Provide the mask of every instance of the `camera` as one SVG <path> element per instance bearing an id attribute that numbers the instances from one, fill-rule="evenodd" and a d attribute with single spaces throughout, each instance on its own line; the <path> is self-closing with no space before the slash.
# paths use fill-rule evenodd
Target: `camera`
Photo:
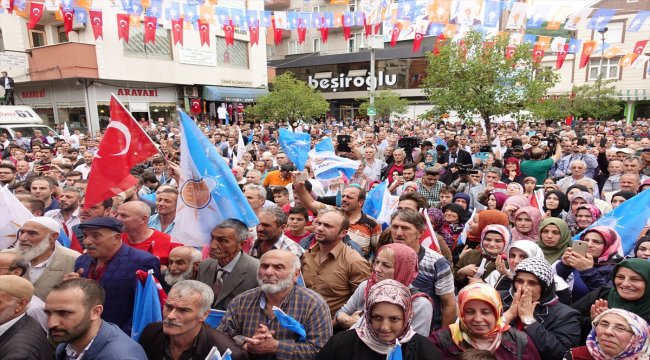
<path id="1" fill-rule="evenodd" d="M 469 165 L 465 165 L 457 163 L 456 162 L 457 169 L 458 167 L 458 172 L 459 176 L 469 175 L 471 172 L 471 166 Z"/>

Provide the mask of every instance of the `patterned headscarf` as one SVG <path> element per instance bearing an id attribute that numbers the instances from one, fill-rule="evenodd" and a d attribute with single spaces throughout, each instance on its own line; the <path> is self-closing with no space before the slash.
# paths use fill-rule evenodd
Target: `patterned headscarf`
<path id="1" fill-rule="evenodd" d="M 535 276 L 539 280 L 541 287 L 541 292 L 539 301 L 541 305 L 547 305 L 556 302 L 557 298 L 555 291 L 554 273 L 549 263 L 543 258 L 529 257 L 518 264 L 515 270 L 515 280 L 518 273 L 523 272 L 529 273 Z M 514 292 L 515 284 L 514 280 L 511 290 Z"/>
<path id="2" fill-rule="evenodd" d="M 514 196 L 509 196 L 506 200 L 503 206 L 504 210 L 508 205 L 513 205 L 517 208 L 516 209 L 515 211 L 511 212 L 509 218 L 510 222 L 514 223 L 515 220 L 514 215 L 516 211 L 517 210 L 523 207 L 531 205 L 529 200 L 526 196 L 520 195 L 512 195 Z"/>
<path id="3" fill-rule="evenodd" d="M 512 240 L 512 236 L 510 230 L 506 226 L 500 225 L 487 225 L 483 230 L 481 234 L 480 250 L 483 257 L 489 260 L 494 261 L 496 257 L 506 252 Z M 483 244 L 484 239 L 487 233 L 491 232 L 497 233 L 502 236 L 504 243 L 504 247 L 500 254 L 491 254 L 486 251 Z"/>
<path id="4" fill-rule="evenodd" d="M 493 353 L 500 346 L 502 333 L 508 330 L 510 326 L 505 321 L 503 314 L 503 307 L 499 293 L 490 284 L 482 283 L 472 283 L 461 289 L 458 295 L 458 311 L 459 315 L 455 323 L 449 326 L 453 342 L 460 347 L 461 343 L 465 342 L 475 348 L 487 350 Z M 492 329 L 478 341 L 473 338 L 478 336 L 470 333 L 468 328 L 463 320 L 465 313 L 465 305 L 471 300 L 478 300 L 484 302 L 490 306 L 496 319 L 494 328 Z M 481 345 L 486 343 L 485 340 L 491 341 L 487 347 Z"/>
<path id="5" fill-rule="evenodd" d="M 371 322 L 372 311 L 375 306 L 380 303 L 387 303 L 396 305 L 402 309 L 404 321 L 403 328 L 396 340 L 402 343 L 406 343 L 413 337 L 415 333 L 411 326 L 413 318 L 413 311 L 410 290 L 398 281 L 387 279 L 379 282 L 372 287 L 369 292 L 365 302 L 364 314 L 359 326 L 356 330 L 358 336 L 369 348 L 376 352 L 384 355 L 389 353 L 396 344 L 394 341 L 389 343 L 382 341 L 372 327 Z"/>
<path id="6" fill-rule="evenodd" d="M 597 259 L 593 259 L 595 264 L 603 264 L 611 260 L 616 261 L 623 257 L 622 245 L 620 235 L 612 228 L 605 226 L 595 226 L 592 227 L 581 235 L 580 239 L 584 240 L 586 234 L 593 232 L 600 234 L 604 240 L 604 249 L 601 255 Z"/>
<path id="7" fill-rule="evenodd" d="M 418 273 L 418 255 L 413 249 L 406 245 L 396 243 L 392 243 L 383 246 L 377 251 L 377 255 L 386 249 L 390 250 L 394 254 L 394 258 L 393 262 L 394 266 L 394 272 L 393 279 L 408 287 L 415 279 Z M 372 275 L 368 280 L 365 292 L 365 298 L 367 298 L 371 288 L 378 282 L 376 272 L 373 271 Z"/>
<path id="8" fill-rule="evenodd" d="M 513 181 L 514 182 L 510 182 L 506 187 L 506 193 L 508 193 L 509 188 L 514 188 L 514 194 L 510 196 L 524 195 L 524 189 L 522 185 L 518 183 Z"/>
<path id="9" fill-rule="evenodd" d="M 645 360 L 649 358 L 648 352 L 649 344 L 648 338 L 650 331 L 648 324 L 643 318 L 632 312 L 615 308 L 604 311 L 595 318 L 592 323 L 592 329 L 589 334 L 586 341 L 587 348 L 591 356 L 596 360 L 616 359 L 635 360 Z M 627 322 L 633 333 L 632 337 L 623 351 L 614 357 L 610 357 L 603 352 L 597 339 L 596 330 L 597 325 L 602 318 L 608 314 L 614 314 L 620 316 Z"/>
<path id="10" fill-rule="evenodd" d="M 432 226 L 434 227 L 434 231 L 442 236 L 445 242 L 450 249 L 454 246 L 454 240 L 452 235 L 445 227 L 444 216 L 443 211 L 435 207 L 431 207 L 427 213 L 431 222 Z"/>
<path id="11" fill-rule="evenodd" d="M 515 226 L 517 217 L 521 214 L 527 214 L 531 218 L 532 222 L 532 227 L 530 232 L 526 233 L 521 233 L 516 227 L 516 226 L 512 228 L 512 232 L 513 240 L 532 239 L 533 241 L 537 241 L 539 234 L 539 225 L 542 219 L 542 215 L 537 207 L 526 206 L 517 210 L 514 215 L 515 221 Z"/>
<path id="12" fill-rule="evenodd" d="M 571 244 L 571 232 L 566 222 L 559 218 L 550 217 L 545 219 L 540 223 L 539 230 L 540 234 L 547 225 L 556 225 L 560 232 L 560 239 L 557 245 L 553 247 L 546 246 L 541 239 L 541 234 L 537 244 L 542 250 L 547 261 L 552 264 L 562 257 L 566 248 Z"/>

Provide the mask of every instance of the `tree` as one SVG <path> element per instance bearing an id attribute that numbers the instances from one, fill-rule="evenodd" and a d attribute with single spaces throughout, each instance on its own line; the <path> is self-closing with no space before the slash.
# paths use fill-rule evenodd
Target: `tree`
<path id="1" fill-rule="evenodd" d="M 329 104 L 320 93 L 309 87 L 307 83 L 296 78 L 290 71 L 276 77 L 272 83 L 272 90 L 266 95 L 260 98 L 255 105 L 247 109 L 247 113 L 258 119 L 277 120 L 287 120 L 291 122 L 298 120 L 311 120 L 325 115 L 329 108 Z"/>
<path id="2" fill-rule="evenodd" d="M 436 110 L 431 114 L 443 114 L 455 110 L 462 119 L 471 118 L 471 114 L 479 114 L 485 123 L 486 129 L 490 129 L 490 117 L 516 114 L 525 109 L 527 104 L 543 98 L 549 88 L 553 87 L 559 79 L 559 75 L 555 74 L 552 69 L 544 67 L 533 60 L 531 46 L 526 44 L 518 45 L 509 59 L 505 55 L 508 48 L 508 36 L 498 36 L 487 38 L 478 31 L 470 30 L 460 42 L 445 40 L 437 45 L 439 54 L 430 53 L 427 55 L 429 63 L 423 86 L 424 90 Z"/>
<path id="3" fill-rule="evenodd" d="M 391 115 L 401 115 L 407 112 L 409 103 L 407 99 L 402 99 L 398 93 L 388 89 L 389 90 L 384 90 L 374 93 L 374 107 L 376 110 L 376 116 L 382 120 L 390 118 Z M 360 105 L 359 110 L 362 114 L 367 114 L 367 110 L 370 106 L 369 99 L 364 99 Z"/>

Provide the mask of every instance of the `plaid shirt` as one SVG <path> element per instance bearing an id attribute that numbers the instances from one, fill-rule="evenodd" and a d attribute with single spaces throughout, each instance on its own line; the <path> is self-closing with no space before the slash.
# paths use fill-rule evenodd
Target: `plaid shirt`
<path id="1" fill-rule="evenodd" d="M 306 342 L 298 342 L 299 335 L 281 326 L 273 314 L 267 312 L 264 306 L 266 302 L 262 292 L 259 287 L 247 291 L 234 298 L 230 303 L 218 329 L 226 333 L 234 339 L 238 344 L 243 345 L 245 341 L 244 337 L 253 337 L 259 324 L 266 324 L 270 331 L 275 331 L 274 338 L 279 341 L 278 350 L 275 357 L 267 357 L 280 360 L 285 359 L 313 359 L 332 335 L 332 324 L 328 305 L 320 295 L 309 289 L 296 285 L 279 307 L 288 315 L 294 318 L 304 326 L 306 331 Z"/>
<path id="2" fill-rule="evenodd" d="M 438 205 L 440 197 L 440 191 L 446 184 L 438 180 L 429 190 L 423 185 L 422 180 L 417 180 L 416 182 L 418 186 L 418 192 L 424 196 L 427 200 L 429 207 L 434 207 Z"/>

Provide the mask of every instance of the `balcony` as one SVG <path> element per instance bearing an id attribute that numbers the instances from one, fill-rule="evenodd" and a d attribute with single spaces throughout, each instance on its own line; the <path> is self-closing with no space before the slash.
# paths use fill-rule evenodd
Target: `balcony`
<path id="1" fill-rule="evenodd" d="M 74 78 L 83 78 L 96 79 L 99 77 L 95 45 L 91 44 L 77 43 L 70 42 L 40 47 L 31 49 L 32 55 L 28 58 L 29 62 L 30 76 L 32 81 L 52 80 Z"/>
<path id="2" fill-rule="evenodd" d="M 267 10 L 281 10 L 288 9 L 290 6 L 290 0 L 265 0 L 264 3 L 264 9 Z"/>

